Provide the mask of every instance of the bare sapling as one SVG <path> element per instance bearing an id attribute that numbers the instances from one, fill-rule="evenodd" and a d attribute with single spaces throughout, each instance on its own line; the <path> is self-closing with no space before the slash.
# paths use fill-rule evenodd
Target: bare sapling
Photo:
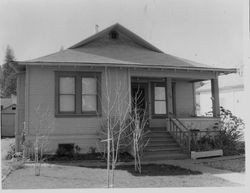
<path id="1" fill-rule="evenodd" d="M 35 114 L 37 121 L 32 124 L 33 125 L 35 129 L 35 135 L 34 133 L 35 140 L 34 138 L 34 143 L 33 148 L 34 146 L 35 167 L 35 174 L 36 176 L 40 176 L 41 165 L 45 158 L 44 157 L 44 153 L 48 147 L 49 141 L 50 136 L 54 129 L 54 124 L 53 117 L 51 112 L 48 107 L 46 110 L 42 110 L 41 105 L 38 105 L 36 109 L 35 110 Z"/>
<path id="2" fill-rule="evenodd" d="M 141 174 L 141 160 L 142 154 L 144 149 L 148 143 L 149 139 L 145 139 L 149 131 L 145 131 L 148 123 L 147 113 L 146 115 L 147 109 L 147 108 L 146 104 L 144 108 L 141 107 L 144 100 L 144 97 L 142 96 L 142 92 L 140 92 L 139 87 L 134 97 L 132 100 L 132 109 L 131 118 L 133 126 L 133 131 L 132 129 L 133 135 L 133 147 L 134 159 L 134 163 L 135 171 L 137 171 Z"/>
<path id="3" fill-rule="evenodd" d="M 130 106 L 128 99 L 129 94 L 128 90 L 123 90 L 126 89 L 122 84 L 122 82 L 116 73 L 115 87 L 113 83 L 114 79 L 111 83 L 110 77 L 110 73 L 106 67 L 105 69 L 105 89 L 104 98 L 105 104 L 101 103 L 103 112 L 105 114 L 105 118 L 102 122 L 102 128 L 100 132 L 101 134 L 101 142 L 105 142 L 106 151 L 107 155 L 107 184 L 108 188 L 112 188 L 114 186 L 115 174 L 115 170 L 121 148 L 122 146 L 129 145 L 122 142 L 128 137 L 124 134 L 128 131 L 131 124 L 131 121 L 128 121 L 129 116 Z"/>

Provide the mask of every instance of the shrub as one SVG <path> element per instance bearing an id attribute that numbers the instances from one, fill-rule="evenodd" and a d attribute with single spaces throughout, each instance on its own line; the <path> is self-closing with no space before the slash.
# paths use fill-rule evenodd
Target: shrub
<path id="1" fill-rule="evenodd" d="M 14 170 L 23 169 L 25 166 L 24 162 L 21 160 L 17 161 L 13 161 L 11 165 L 11 169 Z"/>
<path id="2" fill-rule="evenodd" d="M 7 160 L 11 160 L 15 155 L 15 144 L 13 143 L 14 144 L 10 144 L 10 148 L 8 152 L 7 153 L 6 157 L 4 158 Z"/>
<path id="3" fill-rule="evenodd" d="M 87 151 L 91 154 L 95 154 L 96 152 L 96 147 L 89 147 L 89 151 Z"/>
<path id="4" fill-rule="evenodd" d="M 74 146 L 75 148 L 74 144 L 60 144 L 59 143 L 58 148 L 56 152 L 56 155 L 59 157 L 64 157 L 62 156 L 69 157 L 73 157 L 74 153 Z"/>
<path id="5" fill-rule="evenodd" d="M 219 137 L 219 141 L 220 139 L 222 150 L 223 148 L 224 155 L 233 155 L 240 154 L 239 149 L 241 141 L 242 143 L 243 137 L 243 131 L 245 127 L 244 123 L 242 119 L 232 114 L 232 112 L 221 107 L 220 112 L 221 122 L 220 120 L 221 127 L 221 131 Z"/>
<path id="6" fill-rule="evenodd" d="M 221 148 L 221 144 L 218 139 L 218 134 L 216 137 L 215 133 L 211 132 L 208 130 L 205 135 L 201 137 L 198 140 L 195 136 L 195 132 L 196 132 L 200 131 L 198 130 L 194 131 L 191 132 L 193 132 L 191 142 L 191 151 L 207 151 L 212 150 L 219 149 Z"/>
<path id="7" fill-rule="evenodd" d="M 245 148 L 243 138 L 243 130 L 245 129 L 245 125 L 242 119 L 232 114 L 232 112 L 222 107 L 220 107 L 220 132 L 213 142 L 216 148 L 224 149 L 223 150 L 223 154 L 226 155 L 235 155 L 240 154 L 245 152 Z M 208 114 L 212 112 L 207 113 Z"/>

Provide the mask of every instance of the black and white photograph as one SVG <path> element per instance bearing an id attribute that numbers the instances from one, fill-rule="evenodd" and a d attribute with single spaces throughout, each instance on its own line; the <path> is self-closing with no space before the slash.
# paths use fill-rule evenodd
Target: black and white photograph
<path id="1" fill-rule="evenodd" d="M 249 0 L 0 0 L 0 70 L 1 140 L 1 191 L 9 190 L 56 191 L 111 191 L 169 191 L 202 190 L 224 191 L 231 187 L 236 191 L 246 192 L 247 184 L 246 156 L 249 112 L 249 99 L 247 82 L 250 54 Z"/>

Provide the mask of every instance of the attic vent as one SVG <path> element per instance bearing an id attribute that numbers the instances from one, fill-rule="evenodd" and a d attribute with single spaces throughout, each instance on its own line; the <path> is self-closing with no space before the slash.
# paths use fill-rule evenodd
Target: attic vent
<path id="1" fill-rule="evenodd" d="M 110 35 L 110 38 L 115 40 L 118 39 L 119 35 L 117 31 L 111 31 L 109 35 Z"/>

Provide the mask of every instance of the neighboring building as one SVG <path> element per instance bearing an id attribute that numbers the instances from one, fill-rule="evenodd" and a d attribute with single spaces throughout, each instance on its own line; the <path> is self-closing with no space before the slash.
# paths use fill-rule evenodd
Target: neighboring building
<path id="1" fill-rule="evenodd" d="M 10 96 L 12 97 L 6 98 L 0 98 L 0 101 L 1 109 L 3 109 L 9 106 L 17 103 L 17 96 L 13 95 Z"/>
<path id="2" fill-rule="evenodd" d="M 15 123 L 16 105 L 16 97 L 17 96 L 13 95 L 9 98 L 0 98 L 1 112 L 1 137 L 14 137 L 15 135 Z"/>
<path id="3" fill-rule="evenodd" d="M 233 114 L 242 118 L 244 117 L 243 112 L 244 114 L 243 96 L 244 98 L 244 86 L 242 74 L 237 73 L 239 74 L 233 74 L 222 76 L 219 77 L 219 87 L 220 95 L 219 93 L 220 102 L 220 106 L 224 107 L 226 109 L 230 110 Z M 212 110 L 211 89 L 211 85 L 209 82 L 205 82 L 203 86 L 202 86 L 196 90 L 197 108 L 197 115 L 201 116 Z"/>
<path id="4" fill-rule="evenodd" d="M 112 104 L 117 100 L 116 93 L 122 94 L 122 101 L 127 104 L 124 108 L 119 109 L 119 113 L 126 113 L 127 106 L 131 104 L 131 100 L 139 90 L 141 94 L 141 104 L 139 108 L 143 108 L 149 118 L 149 126 L 151 130 L 150 138 L 152 139 L 147 147 L 149 151 L 144 157 L 157 159 L 164 158 L 182 158 L 188 155 L 180 151 L 187 148 L 185 138 L 181 138 L 181 143 L 175 141 L 175 146 L 169 147 L 167 142 L 169 134 L 166 130 L 166 125 L 171 128 L 176 118 L 169 118 L 175 116 L 185 125 L 190 128 L 195 127 L 201 129 L 213 128 L 214 124 L 219 121 L 219 100 L 218 75 L 234 73 L 236 69 L 215 68 L 166 54 L 119 24 L 115 24 L 76 44 L 65 50 L 32 60 L 12 63 L 13 68 L 18 72 L 17 81 L 17 94 L 16 145 L 19 150 L 24 127 L 26 134 L 26 140 L 33 141 L 40 125 L 41 120 L 37 114 L 38 110 L 45 113 L 53 128 L 49 136 L 49 142 L 47 152 L 54 153 L 57 149 L 59 144 L 74 144 L 79 146 L 82 152 L 86 152 L 93 147 L 100 147 L 97 133 L 100 129 L 103 122 L 107 117 L 108 104 Z M 213 108 L 213 117 L 207 118 L 197 117 L 195 113 L 195 101 L 194 82 L 210 80 L 212 84 L 212 95 L 214 99 Z M 111 114 L 116 117 L 117 109 L 114 104 Z M 175 133 L 171 133 L 177 141 Z M 177 124 L 174 129 L 182 126 Z M 106 98 L 109 93 L 110 101 Z M 164 140 L 163 144 L 158 142 Z M 185 131 L 180 134 L 185 135 Z"/>

